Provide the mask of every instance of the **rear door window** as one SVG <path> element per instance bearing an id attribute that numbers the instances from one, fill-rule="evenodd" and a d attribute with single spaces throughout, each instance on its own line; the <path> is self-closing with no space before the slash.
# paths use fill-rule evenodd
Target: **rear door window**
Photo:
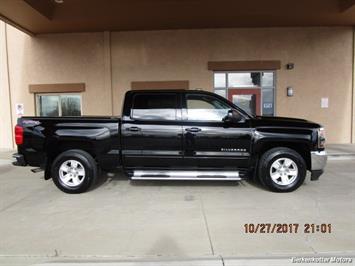
<path id="1" fill-rule="evenodd" d="M 141 94 L 137 94 L 134 96 L 132 112 L 131 115 L 133 119 L 144 120 L 176 120 L 178 100 L 177 94 L 173 93 L 155 94 L 149 94 L 143 93 Z"/>

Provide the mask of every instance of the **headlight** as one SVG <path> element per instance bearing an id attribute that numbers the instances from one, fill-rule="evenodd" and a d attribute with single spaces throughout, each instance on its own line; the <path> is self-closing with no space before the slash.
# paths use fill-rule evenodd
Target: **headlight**
<path id="1" fill-rule="evenodd" d="M 326 138 L 325 137 L 325 132 L 324 128 L 319 128 L 318 131 L 318 148 L 324 149 L 325 147 Z"/>

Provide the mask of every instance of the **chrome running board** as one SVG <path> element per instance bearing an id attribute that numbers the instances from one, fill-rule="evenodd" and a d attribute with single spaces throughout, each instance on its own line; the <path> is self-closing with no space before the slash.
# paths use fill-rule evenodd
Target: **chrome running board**
<path id="1" fill-rule="evenodd" d="M 169 170 L 133 170 L 133 176 L 131 176 L 131 180 L 215 180 L 234 181 L 241 180 L 240 176 L 238 171 L 199 171 Z"/>

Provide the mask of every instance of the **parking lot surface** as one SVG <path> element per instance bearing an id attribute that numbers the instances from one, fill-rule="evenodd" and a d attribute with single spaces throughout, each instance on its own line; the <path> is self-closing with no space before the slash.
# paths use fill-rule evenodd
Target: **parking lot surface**
<path id="1" fill-rule="evenodd" d="M 68 195 L 58 190 L 51 181 L 43 181 L 43 173 L 31 173 L 29 167 L 15 167 L 10 164 L 9 153 L 1 152 L 0 160 L 0 262 L 19 261 L 17 265 L 23 265 L 25 260 L 37 263 L 55 259 L 106 258 L 118 258 L 202 257 L 235 256 L 241 257 L 309 255 L 355 255 L 355 161 L 350 159 L 329 161 L 326 172 L 317 183 L 308 181 L 295 192 L 283 194 L 269 192 L 255 184 L 245 181 L 234 183 L 217 182 L 163 181 L 129 181 L 121 174 L 103 175 L 97 187 L 90 192 L 78 195 Z M 244 225 L 249 223 L 298 223 L 299 227 L 298 233 L 245 233 Z M 331 233 L 304 233 L 304 224 L 331 224 Z"/>

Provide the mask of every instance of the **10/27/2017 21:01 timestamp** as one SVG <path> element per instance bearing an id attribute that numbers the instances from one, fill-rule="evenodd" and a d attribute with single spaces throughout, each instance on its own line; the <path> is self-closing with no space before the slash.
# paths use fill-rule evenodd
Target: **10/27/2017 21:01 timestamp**
<path id="1" fill-rule="evenodd" d="M 311 234 L 317 233 L 328 234 L 332 233 L 332 225 L 328 223 L 314 224 L 316 223 L 307 223 L 303 224 L 295 223 L 248 223 L 244 225 L 244 232 L 248 234 L 253 234 L 257 233 L 264 234 L 283 234 L 285 233 L 296 234 L 300 233 Z"/>

